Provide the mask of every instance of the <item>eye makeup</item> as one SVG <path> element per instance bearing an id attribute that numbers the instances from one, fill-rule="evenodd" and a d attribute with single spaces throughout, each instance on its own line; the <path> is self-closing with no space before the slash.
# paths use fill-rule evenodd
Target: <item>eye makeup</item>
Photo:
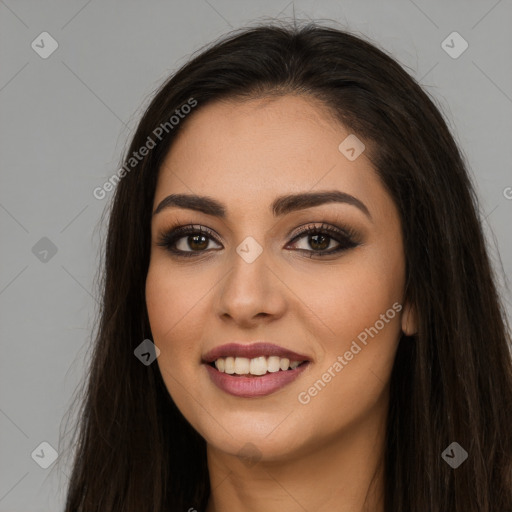
<path id="1" fill-rule="evenodd" d="M 335 225 L 325 222 L 319 223 L 309 223 L 299 228 L 292 233 L 290 242 L 284 248 L 288 248 L 299 240 L 305 238 L 311 250 L 302 248 L 293 250 L 297 250 L 311 258 L 320 258 L 345 252 L 360 245 L 361 236 L 354 228 L 344 225 Z M 174 226 L 163 231 L 159 234 L 156 245 L 165 248 L 172 257 L 181 258 L 199 257 L 215 249 L 208 249 L 210 242 L 220 243 L 214 231 L 203 225 L 190 224 Z M 185 240 L 187 250 L 177 247 L 180 240 Z M 327 243 L 327 249 L 331 246 L 333 241 L 338 245 L 328 250 L 323 246 Z M 314 249 L 314 245 L 322 247 Z"/>

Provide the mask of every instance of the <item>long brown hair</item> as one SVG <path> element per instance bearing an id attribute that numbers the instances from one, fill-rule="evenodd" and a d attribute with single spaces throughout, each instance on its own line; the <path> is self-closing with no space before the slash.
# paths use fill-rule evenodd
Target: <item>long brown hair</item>
<path id="1" fill-rule="evenodd" d="M 80 401 L 79 419 L 72 440 L 74 456 L 65 512 L 139 512 L 204 510 L 210 493 L 205 442 L 177 409 L 165 386 L 157 364 L 145 366 L 133 355 L 137 345 L 152 337 L 145 304 L 145 285 L 150 253 L 150 222 L 157 175 L 176 135 L 200 107 L 221 98 L 248 99 L 273 95 L 298 94 L 320 99 L 349 130 L 372 144 L 371 161 L 400 212 L 406 259 L 406 299 L 417 309 L 419 326 L 416 336 L 401 338 L 392 374 L 385 465 L 385 512 L 512 512 L 512 369 L 509 326 L 497 290 L 482 231 L 478 202 L 462 155 L 434 102 L 397 62 L 373 44 L 344 31 L 310 22 L 301 27 L 276 22 L 235 31 L 197 54 L 161 87 L 142 117 L 124 159 L 125 172 L 118 182 L 110 210 L 101 281 L 102 302 L 89 372 Z M 468 453 L 468 459 L 454 470 L 440 455 L 454 441 Z M 175 125 L 168 124 L 172 115 L 193 98 L 197 105 Z M 150 137 L 156 144 L 140 161 L 128 163 L 134 152 L 147 144 Z M 164 125 L 168 128 L 156 138 L 155 129 Z"/>

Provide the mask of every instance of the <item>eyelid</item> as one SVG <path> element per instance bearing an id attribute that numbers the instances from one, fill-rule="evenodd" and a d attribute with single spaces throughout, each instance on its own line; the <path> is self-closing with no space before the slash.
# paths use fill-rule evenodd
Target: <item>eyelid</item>
<path id="1" fill-rule="evenodd" d="M 330 222 L 322 221 L 315 222 L 311 222 L 303 225 L 293 231 L 288 237 L 293 236 L 292 241 L 312 231 L 317 232 L 327 232 L 328 234 L 332 233 L 334 235 L 342 236 L 359 243 L 361 236 L 355 229 L 343 223 L 339 225 L 331 224 Z M 316 226 L 316 224 L 320 223 L 322 224 L 320 226 Z"/>
<path id="2" fill-rule="evenodd" d="M 335 225 L 325 221 L 318 227 L 319 221 L 308 223 L 300 226 L 287 235 L 287 239 L 290 239 L 286 247 L 300 239 L 310 234 L 324 234 L 329 238 L 337 243 L 339 247 L 326 251 L 320 250 L 294 249 L 299 252 L 309 254 L 309 257 L 316 257 L 320 258 L 345 252 L 347 250 L 361 245 L 361 236 L 355 229 L 342 222 L 340 225 Z M 196 251 L 189 251 L 173 248 L 177 242 L 183 238 L 200 234 L 204 234 L 207 238 L 215 243 L 223 245 L 217 238 L 221 238 L 211 229 L 201 224 L 186 224 L 168 228 L 159 235 L 156 245 L 164 247 L 174 256 L 178 258 L 183 257 L 199 257 L 205 254 L 211 253 L 212 249 Z"/>
<path id="3" fill-rule="evenodd" d="M 174 242 L 184 237 L 199 234 L 205 234 L 217 243 L 222 243 L 217 239 L 219 238 L 223 239 L 217 235 L 215 231 L 201 224 L 187 224 L 183 225 L 179 225 L 163 230 L 160 234 L 157 241 L 157 245 L 166 245 L 163 243 L 172 237 Z"/>

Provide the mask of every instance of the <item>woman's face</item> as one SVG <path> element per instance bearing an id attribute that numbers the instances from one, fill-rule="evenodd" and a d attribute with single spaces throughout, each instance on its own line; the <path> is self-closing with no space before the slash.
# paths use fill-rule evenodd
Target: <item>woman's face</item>
<path id="1" fill-rule="evenodd" d="M 330 118 L 322 106 L 306 97 L 284 96 L 277 99 L 252 100 L 248 102 L 216 102 L 194 112 L 175 141 L 160 170 L 153 206 L 151 256 L 146 285 L 146 300 L 154 343 L 162 351 L 156 360 L 168 390 L 183 415 L 217 453 L 244 454 L 250 443 L 258 459 L 276 460 L 293 457 L 328 446 L 332 440 L 381 418 L 388 405 L 388 384 L 406 308 L 402 309 L 405 265 L 399 217 L 395 205 L 378 178 L 360 144 L 351 137 L 338 148 L 351 133 Z M 192 225 L 195 232 L 167 236 L 174 228 Z M 187 197 L 171 201 L 167 196 L 183 194 Z M 218 369 L 204 361 L 217 358 Z M 330 192 L 324 199 L 309 195 Z M 311 232 L 300 232 L 309 225 Z"/>

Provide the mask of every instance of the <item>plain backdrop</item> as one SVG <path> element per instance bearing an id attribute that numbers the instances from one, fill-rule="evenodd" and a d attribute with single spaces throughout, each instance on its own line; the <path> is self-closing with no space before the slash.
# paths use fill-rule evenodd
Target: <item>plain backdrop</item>
<path id="1" fill-rule="evenodd" d="M 441 110 L 465 156 L 479 193 L 482 216 L 509 315 L 511 301 L 504 276 L 512 271 L 511 215 L 512 211 L 512 0 L 435 1 L 417 0 L 372 1 L 206 0 L 179 1 L 89 0 L 0 0 L 0 227 L 2 238 L 0 249 L 0 512 L 41 512 L 62 510 L 69 467 L 52 464 L 46 469 L 40 466 L 42 459 L 50 460 L 52 446 L 59 455 L 62 424 L 77 385 L 84 379 L 97 307 L 94 279 L 98 268 L 98 252 L 104 228 L 98 224 L 112 192 L 99 201 L 92 192 L 114 173 L 143 108 L 157 87 L 197 50 L 231 30 L 270 18 L 322 20 L 366 37 L 391 54 L 424 86 Z M 456 59 L 441 44 L 449 37 L 452 54 L 469 45 Z"/>

